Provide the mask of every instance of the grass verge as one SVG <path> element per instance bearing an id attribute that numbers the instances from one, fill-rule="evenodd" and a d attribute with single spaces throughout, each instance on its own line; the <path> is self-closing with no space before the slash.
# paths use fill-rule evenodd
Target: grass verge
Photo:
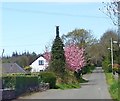
<path id="1" fill-rule="evenodd" d="M 58 84 L 56 85 L 57 89 L 62 89 L 63 90 L 67 89 L 80 88 L 80 84 L 79 83 L 73 84 L 69 84 L 61 83 L 63 84 Z"/>
<path id="2" fill-rule="evenodd" d="M 115 79 L 112 73 L 105 73 L 106 77 L 107 83 L 109 86 L 109 91 L 111 95 L 112 98 L 116 101 L 120 101 L 120 99 L 118 99 L 118 91 L 119 93 L 118 88 L 118 81 L 116 80 Z"/>

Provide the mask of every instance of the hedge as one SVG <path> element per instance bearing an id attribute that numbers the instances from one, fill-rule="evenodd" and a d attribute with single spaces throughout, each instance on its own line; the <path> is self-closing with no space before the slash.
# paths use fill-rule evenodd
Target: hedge
<path id="1" fill-rule="evenodd" d="M 54 73 L 48 72 L 42 72 L 41 74 L 40 72 L 41 79 L 44 81 L 42 82 L 49 83 L 50 88 L 55 88 L 56 84 L 56 77 Z"/>
<path id="2" fill-rule="evenodd" d="M 54 73 L 48 72 L 42 72 L 38 73 L 34 73 L 24 74 L 20 73 L 14 74 L 9 74 L 5 75 L 1 78 L 3 78 L 3 87 L 4 89 L 7 88 L 15 90 L 17 95 L 18 95 L 27 91 L 28 90 L 32 89 L 36 87 L 36 88 L 39 87 L 40 84 L 43 83 L 49 83 L 50 87 L 51 88 L 55 88 L 56 84 L 56 75 L 55 77 Z"/>
<path id="3" fill-rule="evenodd" d="M 50 88 L 55 88 L 56 82 L 56 77 L 54 73 L 50 72 L 41 72 L 39 73 L 33 73 L 30 75 L 38 76 L 39 77 L 38 82 L 41 83 L 39 82 L 49 83 Z"/>
<path id="4" fill-rule="evenodd" d="M 17 76 L 16 79 L 16 85 L 14 86 L 16 86 L 15 90 L 16 90 L 17 95 L 19 95 L 23 93 L 31 90 L 39 86 L 38 79 L 38 77 L 36 76 Z"/>

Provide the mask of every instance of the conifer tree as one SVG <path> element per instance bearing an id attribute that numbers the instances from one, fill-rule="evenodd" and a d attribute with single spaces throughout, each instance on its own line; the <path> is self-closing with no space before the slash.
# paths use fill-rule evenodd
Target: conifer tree
<path id="1" fill-rule="evenodd" d="M 58 76 L 62 78 L 63 76 L 64 78 L 65 70 L 65 62 L 66 64 L 65 60 L 64 49 L 63 50 L 64 45 L 60 37 L 59 36 L 59 26 L 56 26 L 56 38 L 54 40 L 51 51 L 51 55 L 50 70 L 52 71 Z"/>

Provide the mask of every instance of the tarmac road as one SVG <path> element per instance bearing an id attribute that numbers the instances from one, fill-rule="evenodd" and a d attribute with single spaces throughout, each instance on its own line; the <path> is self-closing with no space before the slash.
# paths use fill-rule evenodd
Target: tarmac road
<path id="1" fill-rule="evenodd" d="M 56 89 L 51 89 L 44 92 L 38 92 L 28 96 L 22 96 L 17 99 L 111 99 L 110 95 L 108 91 L 108 87 L 106 83 L 105 76 L 103 72 L 102 67 L 97 67 L 93 72 L 92 74 L 85 75 L 84 78 L 86 78 L 90 81 L 87 83 L 81 84 L 81 88 L 77 89 L 62 90 Z"/>

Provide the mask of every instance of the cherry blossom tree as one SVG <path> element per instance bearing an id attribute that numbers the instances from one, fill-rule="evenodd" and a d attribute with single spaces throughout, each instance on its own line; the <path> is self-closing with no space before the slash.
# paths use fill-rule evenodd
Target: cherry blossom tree
<path id="1" fill-rule="evenodd" d="M 46 50 L 44 54 L 43 53 L 44 58 L 48 61 L 46 62 L 50 62 L 51 58 L 51 53 Z"/>
<path id="2" fill-rule="evenodd" d="M 76 72 L 82 69 L 85 65 L 86 64 L 84 54 L 85 49 L 83 48 L 79 48 L 77 45 L 73 44 L 69 44 L 71 45 L 67 45 L 64 49 L 65 53 L 66 62 L 68 69 L 73 70 L 71 71 L 76 71 Z M 46 50 L 46 52 L 44 53 L 44 57 L 49 63 L 51 59 L 51 53 Z"/>
<path id="3" fill-rule="evenodd" d="M 75 44 L 71 44 L 65 47 L 65 54 L 67 65 L 70 70 L 77 71 L 82 69 L 85 65 L 84 50 L 85 52 L 84 48 L 80 48 L 76 45 Z"/>

